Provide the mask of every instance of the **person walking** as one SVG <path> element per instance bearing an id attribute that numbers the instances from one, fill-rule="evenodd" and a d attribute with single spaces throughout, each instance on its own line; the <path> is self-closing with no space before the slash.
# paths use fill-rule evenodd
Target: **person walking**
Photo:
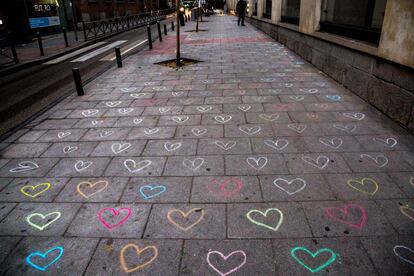
<path id="1" fill-rule="evenodd" d="M 236 10 L 238 14 L 238 25 L 240 25 L 240 20 L 242 26 L 245 26 L 244 21 L 246 12 L 247 2 L 244 0 L 239 0 L 237 3 Z"/>

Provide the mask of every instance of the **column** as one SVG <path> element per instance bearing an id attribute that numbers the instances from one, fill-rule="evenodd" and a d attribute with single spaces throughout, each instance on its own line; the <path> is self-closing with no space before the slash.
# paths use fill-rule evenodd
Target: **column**
<path id="1" fill-rule="evenodd" d="M 248 0 L 249 5 L 249 9 L 248 16 L 250 16 L 250 18 L 253 14 L 253 8 L 254 4 L 253 0 Z"/>
<path id="2" fill-rule="evenodd" d="M 299 31 L 305 33 L 314 33 L 314 32 L 319 30 L 319 25 L 321 14 L 321 4 L 322 0 L 301 0 L 300 8 Z"/>
<path id="3" fill-rule="evenodd" d="M 263 17 L 264 5 L 264 1 L 266 0 L 256 0 L 258 1 L 257 4 L 257 18 L 261 18 Z"/>
<path id="4" fill-rule="evenodd" d="M 277 23 L 277 22 L 281 21 L 281 16 L 282 4 L 282 0 L 272 0 L 272 7 L 271 20 L 273 23 Z"/>

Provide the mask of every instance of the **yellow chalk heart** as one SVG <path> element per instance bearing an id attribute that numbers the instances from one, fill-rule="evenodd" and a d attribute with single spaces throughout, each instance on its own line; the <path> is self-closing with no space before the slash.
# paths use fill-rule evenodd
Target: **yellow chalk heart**
<path id="1" fill-rule="evenodd" d="M 56 212 L 52 212 L 44 215 L 40 213 L 33 213 L 27 216 L 26 219 L 27 223 L 33 227 L 34 227 L 41 231 L 57 220 L 61 217 L 61 212 L 57 211 Z M 50 216 L 55 216 L 54 218 L 45 224 L 41 225 L 34 223 L 30 220 L 34 217 L 39 217 L 43 220 Z"/>
<path id="2" fill-rule="evenodd" d="M 51 188 L 51 183 L 46 182 L 35 185 L 26 185 L 20 188 L 20 192 L 24 195 L 33 198 L 35 198 L 46 191 Z M 41 189 L 36 193 L 32 193 L 39 189 Z M 30 189 L 32 191 L 28 192 L 27 191 L 25 191 Z M 43 187 L 43 189 L 39 188 L 39 187 Z"/>
<path id="3" fill-rule="evenodd" d="M 405 205 L 407 206 L 401 206 L 400 208 L 400 212 L 404 215 L 410 219 L 414 221 L 414 209 L 410 208 L 409 205 Z"/>
<path id="4" fill-rule="evenodd" d="M 282 211 L 276 208 L 269 208 L 263 212 L 259 210 L 255 209 L 250 210 L 246 215 L 247 219 L 251 222 L 259 226 L 269 229 L 273 231 L 278 231 L 278 230 L 281 225 L 283 221 L 283 215 Z M 263 217 L 267 217 L 270 212 L 276 213 L 277 217 L 278 216 L 276 225 L 272 226 L 252 218 L 252 214 L 259 214 Z"/>
<path id="5" fill-rule="evenodd" d="M 362 178 L 361 180 L 357 180 L 351 179 L 348 180 L 347 183 L 350 187 L 360 192 L 368 194 L 373 195 L 378 191 L 379 187 L 379 186 L 376 181 L 370 178 Z"/>

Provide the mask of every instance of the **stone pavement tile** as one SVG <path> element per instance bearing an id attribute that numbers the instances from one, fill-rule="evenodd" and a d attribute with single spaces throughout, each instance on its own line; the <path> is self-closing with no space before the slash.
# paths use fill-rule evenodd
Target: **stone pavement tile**
<path id="1" fill-rule="evenodd" d="M 20 143 L 18 144 L 12 144 L 5 149 L 0 152 L 1 157 L 4 158 L 26 158 L 39 157 L 50 145 L 50 143 L 24 143 Z"/>
<path id="2" fill-rule="evenodd" d="M 21 203 L 1 222 L 0 235 L 27 236 L 62 236 L 80 207 L 80 204 L 58 203 Z"/>
<path id="3" fill-rule="evenodd" d="M 397 185 L 395 185 L 391 179 L 386 174 L 380 173 L 365 173 L 363 174 L 326 174 L 325 177 L 336 197 L 341 200 L 362 199 L 381 199 L 400 198 L 404 198 L 405 196 Z"/>
<path id="4" fill-rule="evenodd" d="M 13 179 L 14 178 L 0 178 L 0 191 L 8 185 Z M 4 160 L 6 159 L 2 159 L 0 160 Z"/>
<path id="5" fill-rule="evenodd" d="M 251 138 L 251 141 L 254 153 L 273 153 L 308 152 L 309 150 L 305 142 L 307 138 L 297 137 L 271 137 L 267 138 Z"/>
<path id="6" fill-rule="evenodd" d="M 166 139 L 173 138 L 176 130 L 176 127 L 135 127 L 137 128 L 132 128 L 132 129 L 129 133 L 126 139 L 128 140 L 143 139 Z"/>
<path id="7" fill-rule="evenodd" d="M 298 111 L 304 111 L 305 109 L 303 104 L 294 102 L 296 103 L 264 103 L 263 105 L 265 112 L 279 112 Z"/>
<path id="8" fill-rule="evenodd" d="M 275 275 L 274 258 L 270 241 L 268 240 L 246 240 L 242 241 L 238 240 L 207 241 L 193 240 L 185 240 L 180 275 L 259 275 L 268 276 Z"/>
<path id="9" fill-rule="evenodd" d="M 244 95 L 257 96 L 258 94 L 256 90 L 257 89 L 239 89 L 233 90 L 235 89 L 228 90 L 224 89 L 226 90 L 223 90 L 223 96 L 242 96 Z M 226 78 L 225 80 L 230 80 Z"/>
<path id="10" fill-rule="evenodd" d="M 226 113 L 230 113 L 247 112 L 245 113 L 254 112 L 263 112 L 264 110 L 262 104 L 255 103 L 253 104 L 224 104 L 223 107 L 223 112 Z"/>
<path id="11" fill-rule="evenodd" d="M 166 106 L 156 107 L 148 106 L 150 107 L 145 107 L 145 109 L 142 115 L 146 116 L 151 115 L 177 115 L 182 113 L 183 107 L 184 106 Z"/>
<path id="12" fill-rule="evenodd" d="M 329 238 L 325 239 L 293 239 L 273 240 L 273 248 L 276 253 L 275 264 L 277 272 L 275 275 L 285 275 L 287 270 L 289 275 L 311 275 L 311 272 L 323 275 L 359 275 L 363 272 L 363 275 L 377 275 L 377 271 L 374 268 L 368 255 L 364 249 L 360 240 L 356 238 Z"/>
<path id="13" fill-rule="evenodd" d="M 46 237 L 25 237 L 18 245 L 4 262 L 4 266 L 0 267 L 0 273 L 3 275 L 76 275 L 81 275 L 86 268 L 93 253 L 98 243 L 98 239 L 72 238 Z M 41 256 L 47 254 L 45 259 Z M 27 259 L 30 259 L 29 264 Z"/>
<path id="14" fill-rule="evenodd" d="M 266 137 L 275 135 L 273 133 L 272 126 L 268 124 L 248 124 L 246 125 L 225 125 L 224 127 L 225 133 L 225 137 Z"/>
<path id="15" fill-rule="evenodd" d="M 305 110 L 311 112 L 317 112 L 319 111 L 324 112 L 341 110 L 345 110 L 345 108 L 342 103 L 306 103 L 308 104 L 304 104 Z"/>
<path id="16" fill-rule="evenodd" d="M 0 205 L 0 221 L 2 221 L 14 208 L 17 204 L 15 203 L 7 203 L 1 202 Z"/>
<path id="17" fill-rule="evenodd" d="M 344 158 L 351 169 L 355 172 L 387 172 L 410 171 L 414 171 L 414 155 L 409 152 L 397 151 L 382 153 L 384 152 L 369 152 L 347 153 L 342 153 L 343 158 Z"/>
<path id="18" fill-rule="evenodd" d="M 239 138 L 235 139 L 231 138 L 217 138 L 215 139 L 200 139 L 198 143 L 198 149 L 197 154 L 202 154 L 200 155 L 206 154 L 210 155 L 211 154 L 236 154 L 251 153 L 251 147 L 250 142 L 248 138 Z"/>
<path id="19" fill-rule="evenodd" d="M 334 200 L 335 197 L 326 181 L 323 177 L 323 175 L 313 174 L 307 174 L 303 175 L 299 174 L 300 175 L 277 175 L 261 176 L 259 177 L 264 199 L 266 201 L 276 202 L 289 201 L 306 201 L 329 200 Z"/>
<path id="20" fill-rule="evenodd" d="M 226 221 L 225 216 L 225 205 L 221 204 L 190 204 L 154 204 L 148 221 L 144 235 L 145 238 L 168 238 L 173 239 L 177 238 L 194 239 L 224 239 L 226 235 L 225 227 Z"/>
<path id="21" fill-rule="evenodd" d="M 50 115 L 49 116 L 48 118 L 51 119 L 63 119 L 72 112 L 72 110 L 66 109 L 62 110 L 57 110 Z"/>
<path id="22" fill-rule="evenodd" d="M 297 102 L 306 103 L 311 103 L 318 102 L 318 99 L 312 95 L 281 95 L 277 96 L 279 97 L 281 103 L 293 103 Z"/>
<path id="23" fill-rule="evenodd" d="M 307 222 L 302 208 L 300 204 L 291 202 L 292 203 L 255 203 L 229 204 L 227 211 L 227 234 L 229 238 L 269 238 L 306 237 L 311 237 L 312 233 Z"/>
<path id="24" fill-rule="evenodd" d="M 182 110 L 182 114 L 203 114 L 218 113 L 222 113 L 223 111 L 223 106 L 221 105 L 205 105 L 201 104 L 203 105 L 185 106 L 183 112 Z"/>
<path id="25" fill-rule="evenodd" d="M 0 265 L 4 261 L 9 254 L 16 246 L 20 241 L 22 239 L 19 237 L 6 237 L 2 236 L 0 240 L 0 246 L 2 249 L 0 252 Z"/>
<path id="26" fill-rule="evenodd" d="M 104 109 L 82 109 L 84 110 L 75 109 L 71 114 L 66 117 L 69 118 L 94 118 L 94 119 L 102 117 L 102 115 L 108 110 Z M 96 95 L 101 98 L 98 99 L 101 100 L 106 100 L 108 99 L 104 99 L 104 95 Z"/>
<path id="27" fill-rule="evenodd" d="M 187 97 L 185 98 L 169 98 L 167 104 L 172 106 L 189 105 L 197 105 L 210 104 L 210 103 L 211 102 L 205 102 L 204 104 L 204 99 L 201 97 Z M 217 103 L 213 102 L 211 104 L 215 104 Z"/>
<path id="28" fill-rule="evenodd" d="M 132 272 L 132 275 L 178 275 L 180 261 L 181 255 L 182 241 L 176 240 L 165 240 L 159 241 L 155 240 L 117 239 L 102 239 L 100 242 L 84 275 L 130 275 Z M 121 260 L 125 260 L 123 264 Z"/>
<path id="29" fill-rule="evenodd" d="M 96 101 L 79 101 L 82 99 L 79 99 L 79 100 L 75 98 L 74 100 L 66 103 L 62 105 L 61 106 L 62 109 L 92 109 L 100 102 Z M 87 94 L 86 96 L 88 96 Z"/>
<path id="30" fill-rule="evenodd" d="M 351 172 L 344 160 L 339 154 L 335 153 L 313 153 L 309 154 L 305 153 L 306 154 L 283 154 L 286 161 L 286 165 L 288 168 L 290 173 L 296 174 L 305 173 L 336 173 Z"/>
<path id="31" fill-rule="evenodd" d="M 160 176 L 163 170 L 166 158 L 162 157 L 134 157 L 131 156 L 127 157 L 116 157 L 112 159 L 105 172 L 106 177 L 107 176 Z"/>
<path id="32" fill-rule="evenodd" d="M 87 157 L 94 149 L 97 145 L 97 142 L 68 142 L 64 143 L 53 143 L 42 155 L 42 157 Z"/>
<path id="33" fill-rule="evenodd" d="M 134 127 L 141 126 L 154 127 L 157 123 L 159 117 L 157 116 L 140 116 L 138 117 L 128 117 L 120 118 L 115 122 L 114 127 Z"/>
<path id="34" fill-rule="evenodd" d="M 176 130 L 175 138 L 209 138 L 222 137 L 224 136 L 223 131 L 223 126 L 219 125 L 202 125 L 198 126 L 181 126 L 177 127 L 177 132 Z"/>
<path id="35" fill-rule="evenodd" d="M 261 201 L 262 199 L 259 183 L 256 177 L 243 176 L 237 177 L 215 176 L 211 177 L 194 177 L 191 195 L 191 202 L 198 202 L 202 203 L 217 202 L 221 203 L 230 202 L 254 202 Z"/>
<path id="36" fill-rule="evenodd" d="M 302 123 L 314 123 L 329 122 L 333 122 L 337 121 L 335 119 L 330 112 L 304 112 L 300 111 L 298 112 L 288 112 L 288 113 L 290 117 L 293 122 Z"/>
<path id="37" fill-rule="evenodd" d="M 382 151 L 403 150 L 414 150 L 414 146 L 412 142 L 412 135 L 400 136 L 380 135 L 371 135 L 367 136 L 354 136 L 363 146 L 367 151 Z"/>
<path id="38" fill-rule="evenodd" d="M 58 162 L 58 158 L 28 158 L 26 159 L 12 159 L 5 165 L 0 169 L 0 175 L 3 177 L 41 177 L 45 176 L 48 171 Z"/>
<path id="39" fill-rule="evenodd" d="M 275 103 L 279 102 L 279 99 L 275 96 L 242 96 L 242 102 L 245 104 L 264 103 L 262 104 L 271 103 Z M 267 111 L 266 108 L 265 111 Z"/>
<path id="40" fill-rule="evenodd" d="M 56 196 L 63 187 L 69 180 L 65 178 L 55 178 L 16 178 L 0 192 L 0 202 L 51 202 Z"/>
<path id="41" fill-rule="evenodd" d="M 141 238 L 145 225 L 150 212 L 150 205 L 124 204 L 104 203 L 106 204 L 95 204 L 89 203 L 87 204 L 83 204 L 76 216 L 65 233 L 65 236 L 86 237 L 107 237 L 113 238 L 117 237 L 122 238 Z"/>
<path id="42" fill-rule="evenodd" d="M 39 138 L 45 133 L 46 133 L 46 130 L 32 130 L 19 137 L 16 142 L 23 142 L 21 143 L 28 142 L 34 142 Z"/>
<path id="43" fill-rule="evenodd" d="M 388 173 L 391 178 L 408 197 L 413 198 L 414 196 L 414 172 L 409 172 L 405 173 Z"/>
<path id="44" fill-rule="evenodd" d="M 374 201 L 334 201 L 321 201 L 317 202 L 303 202 L 302 205 L 311 228 L 315 237 L 349 236 L 367 236 L 374 235 L 378 236 L 391 235 L 396 235 L 395 230 L 386 218 L 384 214 L 379 207 Z"/>
<path id="45" fill-rule="evenodd" d="M 131 128 L 106 128 L 102 129 L 89 129 L 86 133 L 80 140 L 81 141 L 96 141 L 115 140 L 121 140 L 126 138 L 128 134 L 131 130 Z"/>
<path id="46" fill-rule="evenodd" d="M 377 270 L 380 275 L 414 275 L 414 270 L 412 252 L 414 245 L 412 237 L 408 236 L 400 236 L 396 237 L 369 237 L 361 240 L 365 249 Z"/>
<path id="47" fill-rule="evenodd" d="M 130 179 L 121 199 L 120 202 L 159 203 L 184 203 L 189 202 L 192 178 L 190 177 L 149 177 L 141 178 L 135 177 Z"/>
<path id="48" fill-rule="evenodd" d="M 408 234 L 412 236 L 414 233 L 414 200 L 412 199 L 406 200 L 402 199 L 400 200 L 376 200 L 377 203 L 385 214 L 386 217 L 391 223 L 400 235 Z"/>
<path id="49" fill-rule="evenodd" d="M 79 119 L 59 119 L 57 120 L 46 120 L 39 124 L 34 127 L 34 129 L 38 130 L 47 129 L 68 129 L 72 127 L 78 120 Z"/>
<path id="50" fill-rule="evenodd" d="M 306 144 L 308 149 L 312 152 L 356 152 L 364 150 L 361 144 L 352 136 L 324 136 L 316 137 L 310 136 L 312 137 L 305 137 L 304 140 Z"/>
<path id="51" fill-rule="evenodd" d="M 226 168 L 226 175 L 262 175 L 278 173 L 283 174 L 289 173 L 288 172 L 283 156 L 279 154 L 269 154 L 265 155 L 229 155 L 225 156 Z"/>
<path id="52" fill-rule="evenodd" d="M 10 160 L 11 159 L 0 159 L 0 168 L 4 167 Z M 7 143 L 6 145 L 8 145 Z"/>
<path id="53" fill-rule="evenodd" d="M 240 104 L 242 103 L 241 97 L 235 96 L 228 96 L 224 97 L 210 97 L 206 98 L 204 104 L 233 104 L 231 103 L 237 104 L 235 103 Z"/>
<path id="54" fill-rule="evenodd" d="M 182 176 L 215 175 L 224 175 L 224 161 L 222 156 L 183 156 L 177 157 L 168 157 L 163 175 L 168 176 Z"/>
<path id="55" fill-rule="evenodd" d="M 354 135 L 368 135 L 376 133 L 378 133 L 376 129 L 371 126 L 371 124 L 364 123 L 360 122 L 355 123 L 355 122 L 346 123 L 340 122 L 335 122 L 337 123 L 331 122 L 333 123 L 323 123 L 319 124 L 321 131 L 320 133 L 325 133 L 325 135 L 331 136 Z"/>
<path id="56" fill-rule="evenodd" d="M 86 128 L 107 128 L 114 127 L 115 121 L 116 123 L 116 118 L 84 118 L 86 119 L 81 119 L 72 127 L 77 128 L 83 129 Z"/>
<path id="57" fill-rule="evenodd" d="M 127 100 L 123 101 L 101 101 L 97 104 L 95 108 L 97 109 L 106 108 L 124 108 L 129 107 L 132 102 L 132 100 Z"/>
<path id="58" fill-rule="evenodd" d="M 106 178 L 73 178 L 65 185 L 63 189 L 56 198 L 53 202 L 118 202 L 128 182 L 128 178 L 108 177 Z"/>
<path id="59" fill-rule="evenodd" d="M 173 116 L 161 116 L 157 124 L 159 126 L 164 126 L 189 125 L 199 125 L 201 121 L 201 115 L 175 115 Z"/>
<path id="60" fill-rule="evenodd" d="M 202 115 L 202 119 L 201 123 L 202 125 L 223 124 L 242 124 L 246 123 L 244 114 L 240 113 L 227 113 L 225 114 L 208 114 Z"/>
<path id="61" fill-rule="evenodd" d="M 274 123 L 290 123 L 291 121 L 287 113 L 247 113 L 246 115 L 246 119 L 247 123 L 253 124 Z"/>
<path id="62" fill-rule="evenodd" d="M 184 155 L 195 155 L 197 147 L 197 139 L 183 139 L 181 140 L 151 140 L 147 143 L 144 151 L 141 156 L 161 156 Z"/>
<path id="63" fill-rule="evenodd" d="M 145 146 L 146 142 L 147 141 L 141 140 L 136 141 L 132 140 L 126 141 L 114 141 L 100 142 L 98 145 L 90 155 L 96 157 L 103 156 L 101 157 L 112 156 L 139 156 L 142 152 Z"/>
<path id="64" fill-rule="evenodd" d="M 178 98 L 186 98 L 188 96 L 188 92 L 186 91 L 169 91 L 167 92 L 159 92 L 155 93 L 155 98 L 173 98 L 171 97 Z"/>
<path id="65" fill-rule="evenodd" d="M 126 93 L 120 94 L 118 98 L 114 99 L 115 100 L 134 100 L 134 102 L 129 106 L 132 107 L 139 107 L 144 106 L 146 105 L 137 104 L 137 100 L 139 100 L 146 104 L 158 102 L 158 99 L 157 101 L 154 99 L 153 98 L 154 94 L 153 93 L 145 92 L 134 92 L 132 93 Z M 159 99 L 160 103 L 161 101 L 161 99 Z"/>
<path id="66" fill-rule="evenodd" d="M 141 92 L 144 87 L 135 86 L 131 86 L 134 84 L 131 82 L 125 82 L 120 85 L 115 83 L 112 83 L 114 87 L 116 87 L 112 92 L 111 94 L 124 93 L 136 93 Z M 108 84 L 108 88 L 111 84 L 111 83 L 106 83 Z"/>
<path id="67" fill-rule="evenodd" d="M 319 124 L 304 123 L 300 123 L 292 122 L 293 123 L 285 124 L 274 124 L 272 125 L 274 133 L 278 136 L 313 136 L 320 135 L 322 132 Z"/>
<path id="68" fill-rule="evenodd" d="M 48 176 L 53 177 L 98 177 L 102 175 L 109 162 L 110 162 L 110 158 L 85 158 L 81 159 L 77 158 L 63 158 L 55 165 L 53 169 L 49 171 Z"/>
<path id="69" fill-rule="evenodd" d="M 37 138 L 37 142 L 62 142 L 75 141 L 79 141 L 81 137 L 85 134 L 87 130 L 85 129 L 72 129 L 68 130 L 49 130 L 38 139 Z"/>

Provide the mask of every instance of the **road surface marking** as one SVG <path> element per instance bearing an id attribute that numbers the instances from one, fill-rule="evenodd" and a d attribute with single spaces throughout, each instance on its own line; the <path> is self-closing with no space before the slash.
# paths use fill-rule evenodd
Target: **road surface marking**
<path id="1" fill-rule="evenodd" d="M 126 42 L 128 40 L 119 40 L 121 41 L 117 41 L 105 46 L 98 49 L 83 56 L 71 61 L 72 63 L 75 62 L 83 62 L 92 58 L 109 50 Z"/>
<path id="2" fill-rule="evenodd" d="M 56 64 L 71 58 L 97 47 L 102 45 L 106 43 L 107 42 L 98 42 L 98 43 L 88 46 L 73 52 L 55 59 L 49 61 L 44 63 L 45 64 Z"/>
<path id="3" fill-rule="evenodd" d="M 130 47 L 126 49 L 126 50 L 121 49 L 121 55 L 123 55 L 129 52 L 138 47 L 149 40 L 146 39 L 134 45 L 133 43 L 130 44 L 126 46 L 126 47 Z M 112 52 L 111 54 L 106 56 L 99 60 L 102 61 L 113 61 L 117 58 L 116 57 Z M 133 46 L 131 47 L 128 46 Z"/>

